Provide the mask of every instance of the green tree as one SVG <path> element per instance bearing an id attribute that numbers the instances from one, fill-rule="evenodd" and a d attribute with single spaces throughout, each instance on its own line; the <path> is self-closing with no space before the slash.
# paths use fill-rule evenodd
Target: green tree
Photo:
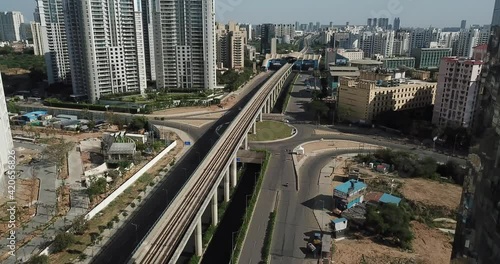
<path id="1" fill-rule="evenodd" d="M 80 215 L 82 216 L 79 216 L 73 220 L 72 226 L 75 234 L 80 235 L 82 235 L 89 227 L 88 221 L 86 220 L 84 215 Z"/>
<path id="2" fill-rule="evenodd" d="M 104 178 L 99 178 L 99 179 L 92 181 L 90 186 L 87 190 L 87 194 L 88 194 L 90 199 L 93 199 L 94 196 L 102 194 L 106 192 L 107 184 L 106 179 Z"/>
<path id="3" fill-rule="evenodd" d="M 64 250 L 73 244 L 75 241 L 74 235 L 69 233 L 64 232 L 62 233 L 57 234 L 52 245 L 52 251 L 56 253 Z"/>
<path id="4" fill-rule="evenodd" d="M 135 116 L 131 121 L 129 125 L 129 129 L 133 130 L 137 130 L 146 129 L 148 125 L 148 121 L 146 117 L 142 116 Z"/>
<path id="5" fill-rule="evenodd" d="M 396 245 L 402 248 L 407 249 L 411 248 L 411 242 L 414 237 L 410 229 L 411 216 L 400 207 L 393 204 L 383 204 L 381 205 L 367 207 L 365 226 L 370 229 L 375 233 L 386 238 L 392 239 L 392 242 Z"/>
<path id="6" fill-rule="evenodd" d="M 46 255 L 42 255 L 38 256 L 34 256 L 27 262 L 25 263 L 30 264 L 49 264 L 49 257 Z"/>

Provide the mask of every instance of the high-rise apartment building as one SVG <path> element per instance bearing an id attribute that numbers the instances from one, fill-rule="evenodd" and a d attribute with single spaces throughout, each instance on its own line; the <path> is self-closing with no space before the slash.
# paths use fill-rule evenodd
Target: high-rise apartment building
<path id="1" fill-rule="evenodd" d="M 142 24 L 143 30 L 142 30 L 144 46 L 144 52 L 146 71 L 146 77 L 147 81 L 156 81 L 156 62 L 154 44 L 153 18 L 154 0 L 141 0 L 142 14 Z"/>
<path id="2" fill-rule="evenodd" d="M 9 12 L 0 12 L 0 41 L 18 41 L 22 40 L 22 32 L 21 26 L 24 22 L 24 17 L 21 12 L 15 11 Z"/>
<path id="3" fill-rule="evenodd" d="M 464 180 L 462 198 L 458 213 L 457 226 L 454 239 L 452 254 L 452 261 L 457 260 L 457 263 L 500 263 L 500 176 L 500 84 L 496 80 L 500 74 L 500 0 L 496 0 L 492 26 L 492 34 L 488 46 L 488 58 L 484 66 L 480 84 L 480 100 L 475 124 L 476 142 L 480 143 L 472 148 L 473 154 L 469 155 L 468 162 L 468 174 Z"/>
<path id="4" fill-rule="evenodd" d="M 47 75 L 49 84 L 60 82 L 71 83 L 71 74 L 66 29 L 66 25 L 63 8 L 63 0 L 36 0 L 37 5 L 34 13 L 35 21 L 40 23 L 40 32 L 44 56 L 47 69 Z"/>
<path id="5" fill-rule="evenodd" d="M 0 74 L 0 144 L 2 147 L 0 150 L 0 197 L 6 197 L 7 193 L 7 184 L 8 180 L 6 172 L 9 160 L 9 156 L 11 156 L 10 151 L 12 151 L 14 147 L 13 144 L 12 135 L 9 122 L 8 110 L 7 108 L 2 79 Z M 15 161 L 15 157 L 13 160 L 11 157 L 10 161 Z"/>
<path id="6" fill-rule="evenodd" d="M 271 53 L 271 40 L 276 37 L 275 36 L 275 29 L 274 24 L 262 24 L 261 27 L 260 38 L 261 36 L 261 50 L 260 52 L 262 55 Z"/>
<path id="7" fill-rule="evenodd" d="M 453 54 L 454 56 L 465 57 L 470 58 L 472 55 L 473 48 L 478 45 L 479 41 L 479 30 L 477 29 L 471 29 L 469 30 L 462 30 L 459 35 L 458 42 L 456 46 L 456 49 L 453 50 Z"/>
<path id="8" fill-rule="evenodd" d="M 275 27 L 274 31 L 275 33 L 275 37 L 280 38 L 284 37 L 285 36 L 289 36 L 292 40 L 295 36 L 295 26 L 292 24 L 276 24 L 274 25 Z"/>
<path id="9" fill-rule="evenodd" d="M 373 22 L 372 18 L 368 18 L 367 21 L 367 25 L 368 27 L 372 27 L 373 23 Z"/>
<path id="10" fill-rule="evenodd" d="M 376 54 L 379 54 L 385 57 L 391 57 L 393 52 L 395 32 L 393 31 L 387 31 L 383 32 L 363 32 L 360 37 L 360 47 L 365 53 L 365 57 L 371 57 Z"/>
<path id="11" fill-rule="evenodd" d="M 247 33 L 244 27 L 241 27 L 234 22 L 229 22 L 228 25 L 217 23 L 216 26 L 216 36 L 217 64 L 229 68 L 238 70 L 242 70 L 244 67 L 245 51 L 245 47 L 247 43 L 247 38 L 246 40 Z"/>
<path id="12" fill-rule="evenodd" d="M 456 57 L 446 57 L 442 59 L 439 71 L 438 84 L 436 99 L 433 115 L 432 123 L 440 127 L 462 127 L 467 128 L 473 126 L 479 88 L 477 83 L 480 77 L 483 61 L 468 60 Z"/>
<path id="13" fill-rule="evenodd" d="M 33 21 L 30 23 L 33 40 L 33 43 L 34 55 L 41 56 L 43 56 L 44 55 L 43 50 L 43 38 L 41 29 L 41 25 L 39 22 L 35 22 Z"/>
<path id="14" fill-rule="evenodd" d="M 400 19 L 401 18 L 397 17 L 394 19 L 393 30 L 397 31 L 401 29 Z"/>
<path id="15" fill-rule="evenodd" d="M 146 72 L 144 52 L 144 40 L 142 32 L 142 14 L 140 1 L 128 0 L 115 1 L 111 0 L 65 0 L 66 28 L 67 28 L 73 86 L 73 92 L 77 95 L 86 95 L 92 103 L 106 95 L 133 92 L 144 94 L 146 87 Z"/>
<path id="16" fill-rule="evenodd" d="M 215 23 L 215 0 L 157 0 L 154 12 L 154 25 L 157 84 L 157 89 L 216 89 L 216 58 Z"/>
<path id="17" fill-rule="evenodd" d="M 452 56 L 452 48 L 418 48 L 412 50 L 412 55 L 416 60 L 416 68 L 421 69 L 435 69 L 439 68 L 442 58 Z"/>
<path id="18" fill-rule="evenodd" d="M 439 34 L 439 30 L 434 28 L 429 28 L 427 29 L 416 29 L 412 31 L 411 30 L 410 39 L 410 47 L 411 49 L 420 48 L 428 48 L 430 47 L 430 43 L 433 42 L 437 41 L 438 36 Z"/>
<path id="19" fill-rule="evenodd" d="M 393 55 L 398 56 L 408 56 L 410 53 L 410 33 L 402 31 L 397 31 L 394 38 L 393 51 Z"/>

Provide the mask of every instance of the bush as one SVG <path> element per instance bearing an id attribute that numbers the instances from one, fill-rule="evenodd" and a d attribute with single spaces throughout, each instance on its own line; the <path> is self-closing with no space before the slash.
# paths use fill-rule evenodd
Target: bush
<path id="1" fill-rule="evenodd" d="M 46 255 L 42 255 L 38 256 L 35 256 L 31 258 L 30 259 L 28 262 L 25 263 L 30 264 L 49 264 L 49 257 Z"/>
<path id="2" fill-rule="evenodd" d="M 111 221 L 109 222 L 108 222 L 106 226 L 108 229 L 112 229 L 114 224 L 113 223 L 115 222 Z"/>
<path id="3" fill-rule="evenodd" d="M 79 260 L 81 261 L 86 260 L 88 256 L 84 253 L 83 253 L 79 255 Z"/>
<path id="4" fill-rule="evenodd" d="M 116 214 L 113 218 L 113 222 L 114 221 L 118 223 L 119 222 L 119 218 Z"/>
<path id="5" fill-rule="evenodd" d="M 135 203 L 131 203 L 130 206 L 133 208 L 135 208 L 136 204 L 135 206 Z"/>
<path id="6" fill-rule="evenodd" d="M 52 251 L 58 253 L 56 252 L 60 252 L 72 245 L 75 241 L 74 235 L 69 233 L 67 233 L 63 232 L 65 233 L 60 233 L 56 236 L 52 246 Z"/>
<path id="7" fill-rule="evenodd" d="M 410 229 L 410 222 L 411 218 L 410 215 L 401 208 L 396 205 L 390 204 L 381 204 L 383 205 L 371 206 L 367 208 L 365 225 L 375 233 L 384 237 L 392 240 L 392 243 L 404 249 L 410 249 L 413 238 L 413 234 Z"/>
<path id="8" fill-rule="evenodd" d="M 128 212 L 124 212 L 121 214 L 125 217 L 128 216 Z"/>

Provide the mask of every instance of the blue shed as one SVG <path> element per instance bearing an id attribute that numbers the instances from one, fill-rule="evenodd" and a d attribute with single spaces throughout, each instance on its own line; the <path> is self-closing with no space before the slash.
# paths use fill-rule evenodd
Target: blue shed
<path id="1" fill-rule="evenodd" d="M 384 203 L 389 203 L 397 205 L 401 202 L 401 198 L 394 196 L 390 194 L 384 193 L 379 200 L 379 202 Z"/>

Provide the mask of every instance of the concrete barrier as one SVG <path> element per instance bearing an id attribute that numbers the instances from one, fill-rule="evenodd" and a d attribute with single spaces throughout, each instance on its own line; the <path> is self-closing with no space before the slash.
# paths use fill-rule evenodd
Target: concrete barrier
<path id="1" fill-rule="evenodd" d="M 170 144 L 170 145 L 154 158 L 145 165 L 136 173 L 124 183 L 105 199 L 84 216 L 88 220 L 92 219 L 96 215 L 112 202 L 113 200 L 121 194 L 129 187 L 133 184 L 145 173 L 152 167 L 162 158 L 166 155 L 177 146 L 177 142 L 175 141 Z"/>

